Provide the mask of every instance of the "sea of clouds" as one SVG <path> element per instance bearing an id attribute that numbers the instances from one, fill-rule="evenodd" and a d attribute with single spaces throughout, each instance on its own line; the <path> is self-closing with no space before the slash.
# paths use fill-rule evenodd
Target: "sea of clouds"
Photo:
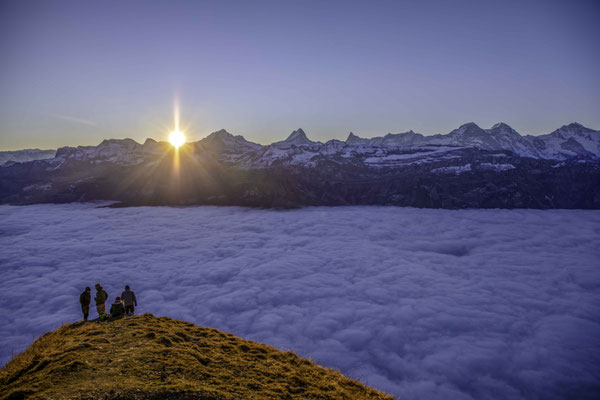
<path id="1" fill-rule="evenodd" d="M 137 294 L 139 313 L 149 312 L 213 327 L 294 352 L 404 399 L 530 399 L 599 398 L 600 390 L 600 211 L 479 210 L 454 211 L 383 207 L 311 208 L 287 211 L 208 207 L 99 209 L 92 204 L 70 205 L 0 206 L 0 362 L 7 362 L 13 353 L 21 351 L 36 337 L 67 322 L 81 319 L 78 297 L 83 288 L 101 282 L 113 300 L 128 283 Z"/>

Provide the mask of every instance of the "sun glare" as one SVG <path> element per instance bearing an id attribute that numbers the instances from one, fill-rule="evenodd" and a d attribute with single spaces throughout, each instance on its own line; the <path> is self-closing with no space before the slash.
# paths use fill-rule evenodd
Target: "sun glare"
<path id="1" fill-rule="evenodd" d="M 169 138 L 169 142 L 176 148 L 178 148 L 185 143 L 185 135 L 181 132 L 179 130 L 175 130 L 170 134 Z"/>

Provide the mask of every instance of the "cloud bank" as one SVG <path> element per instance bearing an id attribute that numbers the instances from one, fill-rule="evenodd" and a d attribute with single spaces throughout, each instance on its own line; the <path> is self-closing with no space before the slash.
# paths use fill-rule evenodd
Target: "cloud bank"
<path id="1" fill-rule="evenodd" d="M 113 300 L 128 283 L 137 294 L 140 313 L 149 312 L 213 327 L 295 352 L 404 399 L 533 399 L 596 398 L 600 392 L 600 213 L 596 211 L 482 210 L 458 211 L 376 207 L 321 208 L 283 211 L 212 207 L 100 209 L 85 205 L 0 206 L 0 310 L 4 320 L 0 328 L 0 360 L 5 363 L 13 352 L 22 351 L 37 336 L 64 323 L 81 319 L 78 297 L 83 288 L 101 282 Z"/>

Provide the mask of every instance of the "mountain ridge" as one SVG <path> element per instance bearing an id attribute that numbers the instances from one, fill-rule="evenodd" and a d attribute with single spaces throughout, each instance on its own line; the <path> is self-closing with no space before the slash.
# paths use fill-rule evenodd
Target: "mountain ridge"
<path id="1" fill-rule="evenodd" d="M 363 138 L 351 132 L 345 141 L 333 140 L 343 143 L 347 146 L 359 146 L 409 148 L 417 146 L 438 145 L 464 146 L 490 150 L 509 150 L 523 156 L 536 158 L 557 159 L 561 160 L 573 157 L 586 156 L 600 158 L 600 132 L 586 127 L 576 122 L 564 125 L 548 134 L 536 135 L 522 135 L 505 122 L 498 122 L 488 129 L 480 128 L 475 122 L 468 122 L 446 134 L 423 135 L 412 130 L 400 133 L 389 133 L 383 136 Z M 56 150 L 43 150 L 44 156 L 29 156 L 19 159 L 9 159 L 10 154 L 41 151 L 36 149 L 0 152 L 0 165 L 9 162 L 25 162 L 53 158 L 49 155 L 54 151 L 56 157 L 76 157 L 89 160 L 90 156 L 110 160 L 106 155 L 112 151 L 107 148 L 117 146 L 133 152 L 156 153 L 169 146 L 168 142 L 147 138 L 142 145 L 130 137 L 122 139 L 106 139 L 96 146 L 62 147 Z M 263 145 L 249 141 L 243 135 L 234 135 L 223 129 L 216 131 L 197 141 L 188 143 L 199 145 L 220 142 L 222 148 L 234 146 L 236 151 L 257 150 L 264 148 L 275 147 L 282 149 L 309 147 L 316 148 L 324 146 L 332 140 L 324 143 L 310 140 L 303 129 L 294 130 L 285 140 L 274 142 L 268 145 Z M 93 148 L 103 148 L 104 156 L 89 154 Z M 137 158 L 132 156 L 128 160 L 123 158 L 113 160 L 119 162 L 131 162 Z M 111 152 L 116 155 L 119 150 L 116 149 Z"/>
<path id="2" fill-rule="evenodd" d="M 366 139 L 350 134 L 346 142 L 333 139 L 324 143 L 311 141 L 302 129 L 296 130 L 284 141 L 265 146 L 250 142 L 242 136 L 219 130 L 199 141 L 186 143 L 177 151 L 168 143 L 147 139 L 142 145 L 130 139 L 105 140 L 99 146 L 61 147 L 52 159 L 0 165 L 0 204 L 60 203 L 78 201 L 111 200 L 123 205 L 200 205 L 205 204 L 262 207 L 284 207 L 354 205 L 388 205 L 445 208 L 600 208 L 600 133 L 577 124 L 568 124 L 541 138 L 522 136 L 505 123 L 497 123 L 489 129 L 483 129 L 473 123 L 466 123 L 448 134 L 426 137 L 412 131 Z"/>
<path id="3" fill-rule="evenodd" d="M 488 129 L 481 128 L 473 122 L 468 122 L 446 134 L 439 134 L 426 136 L 411 130 L 400 133 L 389 133 L 384 136 L 378 136 L 370 138 L 362 138 L 351 132 L 343 143 L 347 146 L 365 146 L 383 148 L 408 148 L 422 146 L 441 146 L 446 145 L 471 147 L 488 150 L 509 150 L 526 157 L 563 160 L 568 158 L 584 156 L 600 158 L 600 132 L 593 130 L 575 122 L 561 127 L 551 133 L 537 136 L 527 135 L 523 136 L 507 124 L 503 122 L 499 122 Z M 213 141 L 217 137 L 222 138 L 228 135 L 249 150 L 258 150 L 273 147 L 286 150 L 294 148 L 310 148 L 317 150 L 328 142 L 324 143 L 310 140 L 304 130 L 300 128 L 291 133 L 285 140 L 274 142 L 269 145 L 262 145 L 247 140 L 241 135 L 233 135 L 223 129 L 212 133 L 204 138 L 192 143 L 199 144 Z M 122 139 L 129 143 L 129 139 Z M 114 141 L 120 139 L 110 139 Z"/>
<path id="4" fill-rule="evenodd" d="M 223 129 L 213 132 L 201 140 L 185 143 L 199 151 L 208 151 L 219 155 L 223 161 L 238 162 L 246 168 L 262 168 L 270 166 L 276 161 L 289 158 L 291 163 L 312 166 L 311 159 L 316 155 L 338 155 L 348 157 L 354 154 L 368 154 L 381 155 L 400 150 L 431 149 L 449 146 L 454 148 L 463 147 L 494 151 L 506 150 L 523 157 L 542 159 L 564 160 L 574 158 L 600 159 L 600 133 L 577 123 L 566 125 L 546 135 L 534 136 L 522 136 L 505 122 L 496 123 L 489 129 L 483 129 L 473 122 L 468 122 L 444 135 L 425 136 L 411 130 L 403 133 L 389 133 L 384 136 L 369 138 L 362 138 L 351 132 L 345 142 L 333 139 L 324 143 L 312 141 L 301 128 L 294 131 L 284 140 L 264 146 L 247 140 L 241 135 L 234 135 Z M 145 141 L 143 145 L 132 139 L 108 139 L 96 146 L 62 147 L 57 150 L 56 158 L 75 158 L 81 160 L 109 161 L 125 165 L 131 165 L 143 162 L 145 156 L 166 152 L 170 145 L 166 142 Z"/>

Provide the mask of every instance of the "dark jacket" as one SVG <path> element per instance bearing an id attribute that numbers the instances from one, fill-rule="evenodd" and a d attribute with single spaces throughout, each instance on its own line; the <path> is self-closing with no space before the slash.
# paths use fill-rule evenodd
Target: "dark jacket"
<path id="1" fill-rule="evenodd" d="M 91 298 L 91 292 L 89 291 L 84 291 L 80 296 L 80 302 L 82 306 L 86 306 L 90 304 Z"/>
<path id="2" fill-rule="evenodd" d="M 108 298 L 108 295 L 106 291 L 101 287 L 97 290 L 97 291 L 95 299 L 96 305 L 103 304 L 105 303 Z"/>
<path id="3" fill-rule="evenodd" d="M 116 303 L 112 303 L 111 306 L 110 311 L 111 317 L 118 317 L 124 315 L 124 307 L 122 303 L 120 302 L 114 302 Z"/>
<path id="4" fill-rule="evenodd" d="M 137 306 L 137 302 L 136 297 L 134 292 L 130 290 L 126 290 L 121 294 L 121 298 L 123 301 L 124 305 L 133 305 Z"/>

